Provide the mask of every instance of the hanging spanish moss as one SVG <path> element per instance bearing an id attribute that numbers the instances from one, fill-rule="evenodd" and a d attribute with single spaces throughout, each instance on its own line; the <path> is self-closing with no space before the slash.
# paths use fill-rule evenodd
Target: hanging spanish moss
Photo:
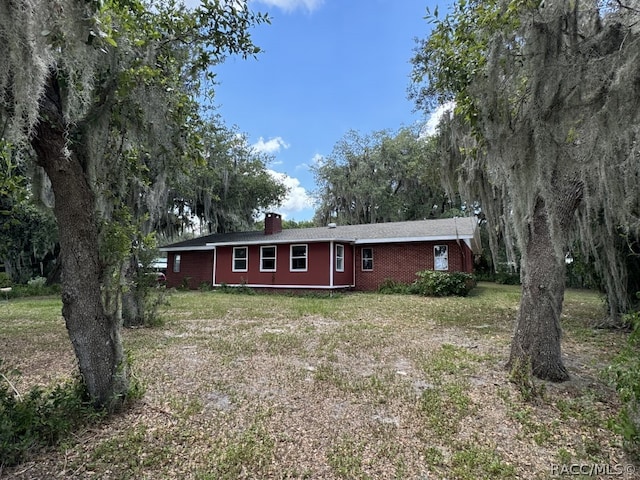
<path id="1" fill-rule="evenodd" d="M 194 132 L 200 117 L 196 100 L 202 86 L 212 87 L 210 67 L 223 60 L 226 54 L 254 55 L 258 52 L 247 31 L 254 24 L 268 21 L 265 15 L 251 13 L 247 6 L 205 1 L 189 12 L 179 1 L 156 1 L 100 2 L 89 0 L 0 0 L 0 138 L 19 150 L 34 149 L 37 164 L 47 174 L 55 197 L 54 208 L 59 231 L 61 263 L 63 267 L 63 313 L 86 385 L 97 406 L 111 406 L 122 401 L 127 384 L 120 339 L 117 302 L 104 302 L 115 307 L 104 310 L 103 286 L 110 287 L 140 243 L 138 236 L 150 230 L 166 210 L 168 174 L 179 168 L 186 158 L 197 161 L 201 147 Z M 115 220 L 123 222 L 119 229 L 112 228 Z"/>
<path id="2" fill-rule="evenodd" d="M 425 42 L 413 61 L 421 66 L 414 78 L 430 77 L 430 86 L 413 91 L 418 106 L 437 95 L 443 100 L 456 99 L 456 116 L 441 126 L 441 147 L 447 154 L 448 170 L 474 198 L 480 198 L 495 235 L 501 232 L 511 253 L 510 239 L 521 256 L 523 295 L 513 340 L 510 364 L 531 364 L 534 375 L 558 381 L 568 377 L 560 356 L 560 317 L 564 293 L 565 255 L 577 241 L 594 263 L 606 287 L 610 316 L 614 321 L 628 306 L 626 259 L 621 258 L 618 238 L 636 239 L 639 231 L 640 195 L 640 153 L 638 143 L 640 131 L 640 2 L 583 1 L 507 2 L 470 2 L 458 8 L 457 15 L 441 24 L 454 29 L 437 31 L 443 36 Z"/>

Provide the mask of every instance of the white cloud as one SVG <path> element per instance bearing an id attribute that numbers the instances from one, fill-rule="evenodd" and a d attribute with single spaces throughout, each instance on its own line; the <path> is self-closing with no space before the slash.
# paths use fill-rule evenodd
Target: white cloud
<path id="1" fill-rule="evenodd" d="M 315 154 L 312 158 L 312 165 L 316 166 L 320 166 L 325 162 L 325 158 L 323 155 L 319 154 Z"/>
<path id="2" fill-rule="evenodd" d="M 295 170 L 309 170 L 317 167 L 321 167 L 324 163 L 326 161 L 326 157 L 318 153 L 316 153 L 311 159 L 309 163 L 304 162 L 296 165 Z"/>
<path id="3" fill-rule="evenodd" d="M 422 136 L 430 136 L 436 133 L 436 130 L 439 122 L 443 115 L 453 110 L 455 106 L 455 102 L 451 101 L 439 106 L 430 116 L 428 120 L 424 126 L 421 133 Z"/>
<path id="4" fill-rule="evenodd" d="M 293 214 L 300 212 L 307 209 L 312 209 L 314 206 L 313 200 L 307 191 L 300 183 L 298 179 L 276 171 L 268 170 L 269 174 L 282 183 L 288 188 L 289 192 L 281 206 L 275 209 L 286 218 L 295 216 Z"/>
<path id="5" fill-rule="evenodd" d="M 309 12 L 312 12 L 321 6 L 324 2 L 324 0 L 251 0 L 251 3 L 257 3 L 269 6 L 278 8 L 286 12 L 291 12 L 299 8 L 305 9 Z"/>
<path id="6" fill-rule="evenodd" d="M 256 143 L 250 146 L 254 152 L 259 153 L 273 154 L 278 152 L 282 149 L 288 149 L 289 145 L 281 137 L 277 137 L 270 139 L 266 141 L 261 136 Z"/>

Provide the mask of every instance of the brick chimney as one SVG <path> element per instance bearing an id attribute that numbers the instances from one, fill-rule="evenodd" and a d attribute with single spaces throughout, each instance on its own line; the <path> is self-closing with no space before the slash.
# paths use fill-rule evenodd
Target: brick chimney
<path id="1" fill-rule="evenodd" d="M 266 213 L 264 222 L 264 235 L 270 235 L 280 233 L 282 230 L 282 224 L 281 215 L 273 213 Z"/>

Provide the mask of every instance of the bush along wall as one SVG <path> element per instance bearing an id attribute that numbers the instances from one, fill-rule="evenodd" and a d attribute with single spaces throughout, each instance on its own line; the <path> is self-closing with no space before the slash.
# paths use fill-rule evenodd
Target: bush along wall
<path id="1" fill-rule="evenodd" d="M 414 282 L 412 290 L 419 295 L 440 297 L 443 296 L 466 296 L 475 286 L 475 280 L 471 274 L 459 272 L 448 273 L 439 271 L 426 270 L 417 273 L 417 280 Z"/>
<path id="2" fill-rule="evenodd" d="M 416 273 L 417 278 L 412 284 L 403 284 L 392 279 L 388 279 L 383 282 L 378 289 L 379 293 L 413 294 L 425 296 L 441 297 L 446 296 L 467 296 L 471 290 L 475 287 L 476 283 L 474 278 L 471 274 L 459 272 L 445 272 L 429 270 L 425 270 Z"/>

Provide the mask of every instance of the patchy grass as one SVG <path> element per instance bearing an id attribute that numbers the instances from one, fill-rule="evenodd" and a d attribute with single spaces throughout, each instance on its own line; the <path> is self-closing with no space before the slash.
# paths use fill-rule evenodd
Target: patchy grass
<path id="1" fill-rule="evenodd" d="M 543 396 L 526 403 L 503 369 L 520 294 L 518 287 L 482 283 L 466 298 L 430 298 L 372 293 L 329 296 L 248 295 L 201 291 L 172 293 L 162 314 L 164 326 L 124 331 L 125 347 L 134 360 L 134 372 L 146 389 L 145 397 L 129 410 L 68 439 L 57 448 L 34 453 L 31 459 L 16 467 L 0 469 L 0 476 L 21 479 L 59 478 L 134 479 L 234 479 L 238 478 L 305 479 L 555 479 L 552 466 L 574 464 L 630 465 L 621 447 L 623 441 L 606 426 L 619 408 L 614 392 L 601 381 L 600 371 L 624 344 L 624 333 L 592 329 L 603 315 L 601 298 L 591 292 L 567 291 L 563 318 L 565 333 L 563 346 L 572 380 L 562 384 L 539 383 Z M 56 298 L 0 301 L 0 352 L 6 368 L 23 372 L 13 386 L 23 394 L 32 386 L 53 384 L 73 376 L 75 361 Z"/>

